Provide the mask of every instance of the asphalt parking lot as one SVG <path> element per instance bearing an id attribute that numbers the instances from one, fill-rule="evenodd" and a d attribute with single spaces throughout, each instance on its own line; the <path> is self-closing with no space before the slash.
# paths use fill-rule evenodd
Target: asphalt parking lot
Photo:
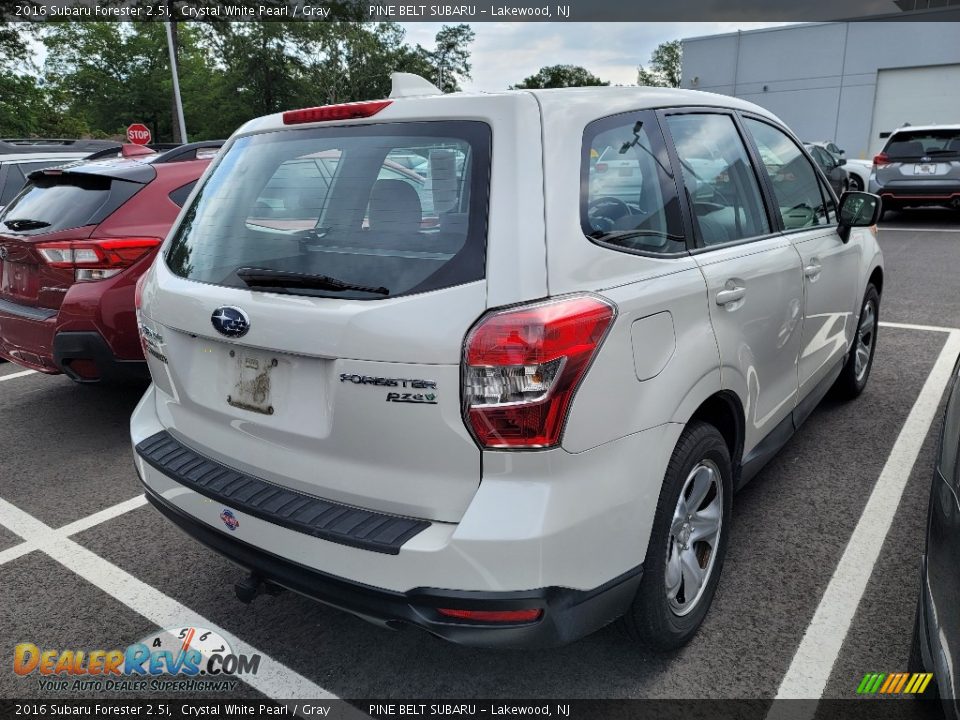
<path id="1" fill-rule="evenodd" d="M 308 697 L 326 693 L 345 698 L 764 698 L 802 696 L 852 698 L 863 673 L 905 671 L 919 579 L 918 568 L 943 385 L 960 347 L 960 296 L 955 292 L 960 265 L 960 214 L 918 210 L 890 217 L 880 228 L 886 271 L 878 350 L 868 390 L 850 405 L 827 399 L 780 454 L 735 500 L 730 550 L 714 605 L 702 630 L 688 647 L 667 656 L 633 646 L 611 627 L 567 648 L 531 652 L 485 651 L 455 647 L 413 630 L 392 633 L 288 592 L 243 606 L 232 593 L 241 571 L 179 533 L 141 499 L 127 436 L 127 420 L 140 395 L 137 390 L 106 391 L 0 364 L 0 659 L 0 698 L 46 697 L 34 677 L 21 678 L 8 671 L 12 646 L 23 641 L 56 648 L 122 648 L 159 628 L 190 624 L 223 629 L 237 645 L 265 654 L 269 671 L 236 688 L 234 696 Z M 822 618 L 850 615 L 840 636 Z"/>

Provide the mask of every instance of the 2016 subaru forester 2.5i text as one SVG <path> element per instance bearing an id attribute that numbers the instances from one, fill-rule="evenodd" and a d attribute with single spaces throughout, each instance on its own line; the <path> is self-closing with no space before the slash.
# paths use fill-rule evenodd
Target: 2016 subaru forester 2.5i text
<path id="1" fill-rule="evenodd" d="M 830 388 L 854 398 L 867 383 L 876 343 L 883 266 L 874 230 L 880 199 L 865 193 L 848 193 L 839 201 L 796 139 L 772 114 L 740 100 L 697 92 L 648 88 L 594 88 L 441 95 L 418 77 L 398 77 L 389 100 L 293 111 L 252 121 L 236 132 L 195 193 L 139 288 L 138 305 L 153 383 L 131 418 L 137 466 L 150 501 L 175 524 L 251 572 L 237 592 L 248 599 L 262 583 L 287 587 L 386 626 L 414 625 L 454 642 L 482 646 L 548 645 L 572 641 L 622 616 L 627 632 L 659 648 L 679 647 L 697 631 L 715 594 L 730 530 L 733 493 L 775 453 Z"/>

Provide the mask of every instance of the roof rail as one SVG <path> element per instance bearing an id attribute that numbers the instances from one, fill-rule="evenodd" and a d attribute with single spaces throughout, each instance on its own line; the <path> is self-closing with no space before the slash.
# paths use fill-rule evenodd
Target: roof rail
<path id="1" fill-rule="evenodd" d="M 153 162 L 154 165 L 158 164 L 193 160 L 197 159 L 198 150 L 218 148 L 222 147 L 226 140 L 213 140 L 211 141 L 203 141 L 185 144 L 164 152 L 157 158 Z"/>
<path id="2" fill-rule="evenodd" d="M 107 140 L 69 139 L 55 138 L 2 138 L 0 142 L 0 154 L 28 153 L 33 152 L 92 152 L 110 148 L 119 149 L 120 145 L 117 141 Z"/>

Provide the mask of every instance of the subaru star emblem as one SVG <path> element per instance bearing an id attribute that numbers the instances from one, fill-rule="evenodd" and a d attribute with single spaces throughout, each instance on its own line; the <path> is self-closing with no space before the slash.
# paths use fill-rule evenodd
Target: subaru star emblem
<path id="1" fill-rule="evenodd" d="M 214 328 L 223 335 L 233 338 L 238 338 L 244 336 L 248 331 L 250 327 L 250 322 L 245 312 L 235 307 L 224 306 L 216 309 L 213 313 L 211 319 Z"/>

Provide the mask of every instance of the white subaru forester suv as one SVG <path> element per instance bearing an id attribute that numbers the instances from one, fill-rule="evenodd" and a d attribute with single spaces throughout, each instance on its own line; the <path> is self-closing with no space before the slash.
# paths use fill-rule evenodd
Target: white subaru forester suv
<path id="1" fill-rule="evenodd" d="M 444 95 L 416 76 L 396 76 L 390 99 L 297 110 L 253 120 L 236 132 L 198 185 L 137 293 L 142 342 L 154 381 L 130 421 L 136 464 L 150 502 L 178 527 L 249 571 L 236 593 L 247 601 L 260 589 L 289 588 L 388 627 L 414 625 L 453 642 L 479 646 L 529 646 L 568 643 L 621 617 L 627 632 L 657 648 L 674 648 L 691 639 L 713 601 L 730 532 L 733 494 L 782 446 L 829 390 L 854 398 L 867 383 L 876 343 L 883 273 L 875 226 L 881 203 L 875 195 L 847 192 L 839 202 L 796 138 L 771 113 L 744 101 L 700 92 L 649 88 L 592 88 Z"/>

